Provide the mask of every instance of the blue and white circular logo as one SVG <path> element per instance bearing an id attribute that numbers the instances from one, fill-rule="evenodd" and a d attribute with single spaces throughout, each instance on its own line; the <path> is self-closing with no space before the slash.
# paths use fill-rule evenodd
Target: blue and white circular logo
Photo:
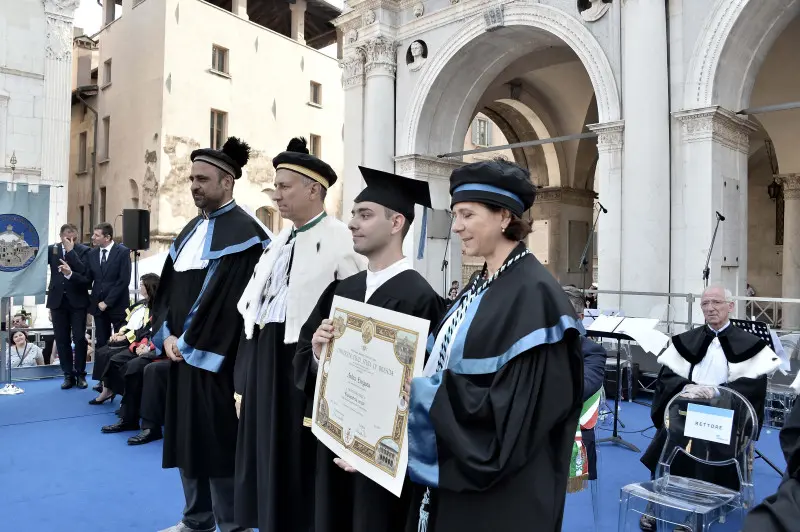
<path id="1" fill-rule="evenodd" d="M 0 228 L 5 228 L 5 232 L 0 232 L 0 272 L 17 272 L 25 269 L 33 262 L 39 250 L 40 244 L 39 236 L 34 226 L 28 219 L 16 214 L 0 214 Z"/>

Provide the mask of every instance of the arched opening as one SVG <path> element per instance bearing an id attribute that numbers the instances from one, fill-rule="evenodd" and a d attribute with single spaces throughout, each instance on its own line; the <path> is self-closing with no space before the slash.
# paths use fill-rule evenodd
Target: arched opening
<path id="1" fill-rule="evenodd" d="M 485 32 L 481 18 L 472 21 L 432 57 L 414 90 L 407 118 L 406 153 L 433 155 L 587 132 L 587 124 L 619 120 L 618 93 L 608 60 L 593 37 L 584 26 L 560 11 L 540 4 L 522 7 L 508 4 L 505 13 L 505 26 L 490 33 Z M 595 138 L 586 143 L 576 140 L 463 156 L 464 162 L 501 155 L 528 169 L 541 191 L 534 206 L 526 216 L 535 227 L 527 245 L 562 283 L 589 284 L 593 277 L 591 260 L 586 280 L 579 267 L 580 256 L 588 238 L 592 220 L 594 178 L 587 175 L 597 167 L 598 152 Z M 463 277 L 467 277 L 476 266 L 463 256 Z"/>
<path id="2" fill-rule="evenodd" d="M 139 188 L 138 184 L 134 179 L 130 179 L 129 184 L 130 192 L 129 190 L 130 202 L 131 208 L 135 209 L 139 209 Z"/>
<path id="3" fill-rule="evenodd" d="M 750 152 L 748 162 L 748 258 L 747 281 L 759 297 L 800 298 L 800 234 L 800 152 L 797 148 L 800 137 L 800 108 L 759 114 L 749 118 L 760 127 L 750 138 Z M 778 21 L 783 29 L 778 35 L 765 40 L 764 48 L 754 56 L 759 58 L 757 69 L 751 67 L 743 88 L 741 103 L 749 109 L 800 101 L 800 57 L 796 54 L 800 44 L 800 3 L 795 2 L 794 19 Z M 779 309 L 748 309 L 748 314 L 770 322 L 777 328 L 794 329 L 800 328 L 800 305 L 785 304 Z M 729 75 L 720 70 L 720 80 Z"/>

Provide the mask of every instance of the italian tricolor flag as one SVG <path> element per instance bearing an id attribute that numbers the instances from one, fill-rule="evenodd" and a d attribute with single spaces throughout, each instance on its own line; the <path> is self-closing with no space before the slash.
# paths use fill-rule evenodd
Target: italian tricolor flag
<path id="1" fill-rule="evenodd" d="M 583 443 L 581 430 L 588 430 L 594 428 L 598 419 L 601 391 L 599 390 L 583 404 L 575 437 L 571 458 L 567 492 L 574 493 L 585 489 L 589 474 L 588 458 L 586 449 Z"/>

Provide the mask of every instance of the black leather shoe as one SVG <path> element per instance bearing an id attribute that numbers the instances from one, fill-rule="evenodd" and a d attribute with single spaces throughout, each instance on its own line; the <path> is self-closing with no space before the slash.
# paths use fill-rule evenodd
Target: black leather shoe
<path id="1" fill-rule="evenodd" d="M 102 392 L 103 386 L 102 382 L 98 382 L 95 386 L 92 387 L 93 390 L 99 393 Z"/>
<path id="2" fill-rule="evenodd" d="M 80 389 L 85 389 L 89 386 L 88 385 L 85 379 L 85 376 L 78 376 L 77 379 L 77 387 Z"/>
<path id="3" fill-rule="evenodd" d="M 134 431 L 139 430 L 139 426 L 138 422 L 127 422 L 122 420 L 115 424 L 102 427 L 101 432 L 106 434 L 123 432 L 126 431 Z"/>
<path id="4" fill-rule="evenodd" d="M 127 440 L 128 445 L 140 445 L 145 444 L 162 439 L 163 437 L 162 432 L 160 428 L 153 429 L 143 429 L 136 435 L 131 437 Z"/>
<path id="5" fill-rule="evenodd" d="M 61 387 L 62 390 L 66 390 L 71 388 L 76 385 L 75 384 L 75 378 L 72 376 L 65 376 L 62 384 Z"/>

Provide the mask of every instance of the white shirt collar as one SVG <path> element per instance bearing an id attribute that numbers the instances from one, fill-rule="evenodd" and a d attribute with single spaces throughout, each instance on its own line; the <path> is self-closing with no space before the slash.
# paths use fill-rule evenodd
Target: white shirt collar
<path id="1" fill-rule="evenodd" d="M 373 272 L 368 267 L 367 272 L 366 285 L 365 302 L 369 300 L 374 293 L 380 286 L 400 273 L 404 271 L 412 268 L 411 261 L 406 257 L 404 257 L 393 264 L 382 270 L 377 272 Z"/>
<path id="2" fill-rule="evenodd" d="M 709 329 L 717 335 L 725 330 L 731 325 L 730 321 L 728 321 L 723 327 L 718 330 L 716 330 L 712 327 L 709 325 L 707 325 Z"/>
<path id="3" fill-rule="evenodd" d="M 114 244 L 114 243 L 113 239 L 108 245 L 100 248 L 102 250 L 106 250 L 108 256 L 109 253 L 110 255 L 110 250 L 111 250 Z"/>

